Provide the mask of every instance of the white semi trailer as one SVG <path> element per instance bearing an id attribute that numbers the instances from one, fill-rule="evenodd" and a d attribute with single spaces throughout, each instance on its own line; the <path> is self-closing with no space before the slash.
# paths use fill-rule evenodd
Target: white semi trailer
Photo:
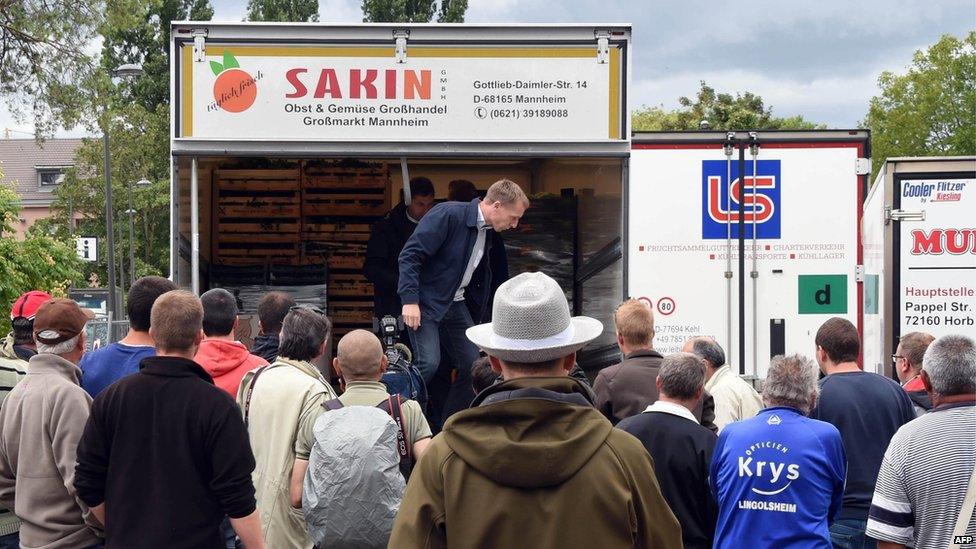
<path id="1" fill-rule="evenodd" d="M 963 334 L 976 339 L 976 157 L 914 157 L 886 159 L 872 187 L 865 205 L 862 235 L 865 255 L 864 328 L 864 368 L 892 376 L 892 360 L 900 337 L 911 332 L 926 332 L 937 337 L 948 334 Z"/>

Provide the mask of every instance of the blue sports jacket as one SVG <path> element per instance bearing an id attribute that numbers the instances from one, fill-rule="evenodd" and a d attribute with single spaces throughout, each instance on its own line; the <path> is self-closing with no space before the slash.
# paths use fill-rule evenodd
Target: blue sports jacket
<path id="1" fill-rule="evenodd" d="M 714 541 L 714 548 L 831 548 L 828 526 L 837 517 L 842 505 L 847 463 L 843 443 L 838 430 L 832 424 L 808 418 L 792 407 L 766 408 L 753 418 L 731 423 L 722 430 L 714 452 L 710 469 L 710 484 L 719 506 L 719 514 Z"/>
<path id="2" fill-rule="evenodd" d="M 438 204 L 421 219 L 399 256 L 399 275 L 398 294 L 403 304 L 420 304 L 422 316 L 440 321 L 452 303 L 471 255 L 477 235 L 479 198 L 468 203 L 448 202 Z M 476 324 L 482 321 L 490 304 L 490 297 L 497 284 L 507 279 L 507 265 L 502 239 L 490 229 L 486 237 L 484 255 L 465 291 L 465 297 L 472 310 L 471 315 Z"/>

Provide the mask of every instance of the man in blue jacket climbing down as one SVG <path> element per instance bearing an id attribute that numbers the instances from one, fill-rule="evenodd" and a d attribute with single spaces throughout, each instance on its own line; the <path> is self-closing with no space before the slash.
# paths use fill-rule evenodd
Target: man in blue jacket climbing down
<path id="1" fill-rule="evenodd" d="M 493 238 L 488 238 L 488 231 L 502 231 L 515 228 L 529 205 L 529 200 L 521 188 L 511 180 L 500 180 L 491 186 L 483 200 L 475 199 L 468 203 L 452 202 L 439 204 L 423 217 L 399 256 L 399 296 L 403 304 L 402 313 L 415 354 L 415 363 L 428 383 L 438 369 L 442 346 L 458 369 L 458 377 L 452 386 L 443 411 L 444 420 L 457 411 L 467 408 L 473 397 L 470 387 L 470 367 L 478 357 L 478 349 L 466 338 L 465 331 L 475 323 L 466 301 L 474 305 L 470 310 L 483 311 L 490 303 L 491 291 L 507 279 L 507 264 L 493 264 L 490 258 L 503 256 L 489 253 Z"/>

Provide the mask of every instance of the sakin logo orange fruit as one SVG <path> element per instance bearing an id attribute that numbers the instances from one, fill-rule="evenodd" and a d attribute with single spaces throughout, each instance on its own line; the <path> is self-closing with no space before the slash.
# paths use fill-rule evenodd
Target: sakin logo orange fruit
<path id="1" fill-rule="evenodd" d="M 215 61 L 210 61 L 211 68 L 216 77 L 213 89 L 214 99 L 219 107 L 228 112 L 237 113 L 247 110 L 255 101 L 257 93 L 257 87 L 255 79 L 247 72 L 239 68 L 239 63 L 230 51 L 225 50 L 223 54 L 222 63 Z"/>

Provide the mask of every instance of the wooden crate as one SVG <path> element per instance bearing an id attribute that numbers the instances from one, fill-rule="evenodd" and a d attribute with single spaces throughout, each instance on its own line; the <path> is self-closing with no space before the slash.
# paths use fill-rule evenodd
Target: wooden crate
<path id="1" fill-rule="evenodd" d="M 370 228 L 369 223 L 339 223 L 310 221 L 305 217 L 302 224 L 302 239 L 306 241 L 325 242 L 344 242 L 365 244 L 369 240 Z"/>
<path id="2" fill-rule="evenodd" d="M 225 218 L 287 218 L 298 219 L 302 213 L 299 193 L 297 191 L 290 195 L 284 196 L 261 196 L 257 195 L 245 196 L 219 196 L 216 202 L 216 219 Z"/>
<path id="3" fill-rule="evenodd" d="M 365 246 L 352 244 L 346 244 L 348 245 L 327 251 L 325 255 L 327 258 L 330 270 L 349 270 L 362 271 L 365 260 Z"/>
<path id="4" fill-rule="evenodd" d="M 389 209 L 385 194 L 368 194 L 349 192 L 314 192 L 307 190 L 302 190 L 302 215 L 307 216 L 340 216 L 377 217 L 386 213 Z"/>
<path id="5" fill-rule="evenodd" d="M 350 297 L 365 296 L 372 297 L 374 292 L 373 285 L 367 281 L 363 275 L 359 274 L 331 273 L 329 277 L 328 288 L 329 296 L 346 297 Z"/>
<path id="6" fill-rule="evenodd" d="M 258 258 L 271 258 L 300 257 L 301 245 L 296 243 L 268 242 L 229 242 L 223 241 L 216 244 L 217 257 Z"/>
<path id="7" fill-rule="evenodd" d="M 217 220 L 218 233 L 240 233 L 263 234 L 275 233 L 276 234 L 293 234 L 298 235 L 302 229 L 298 219 L 286 218 L 247 219 L 235 218 L 226 218 Z"/>
<path id="8" fill-rule="evenodd" d="M 329 171 L 319 172 L 307 170 L 302 182 L 302 187 L 306 189 L 377 189 L 385 191 L 389 182 L 388 172 L 378 170 L 361 170 L 334 172 Z"/>
<path id="9" fill-rule="evenodd" d="M 329 305 L 329 316 L 331 321 L 337 325 L 371 325 L 373 316 L 373 301 L 356 301 L 332 301 Z"/>

